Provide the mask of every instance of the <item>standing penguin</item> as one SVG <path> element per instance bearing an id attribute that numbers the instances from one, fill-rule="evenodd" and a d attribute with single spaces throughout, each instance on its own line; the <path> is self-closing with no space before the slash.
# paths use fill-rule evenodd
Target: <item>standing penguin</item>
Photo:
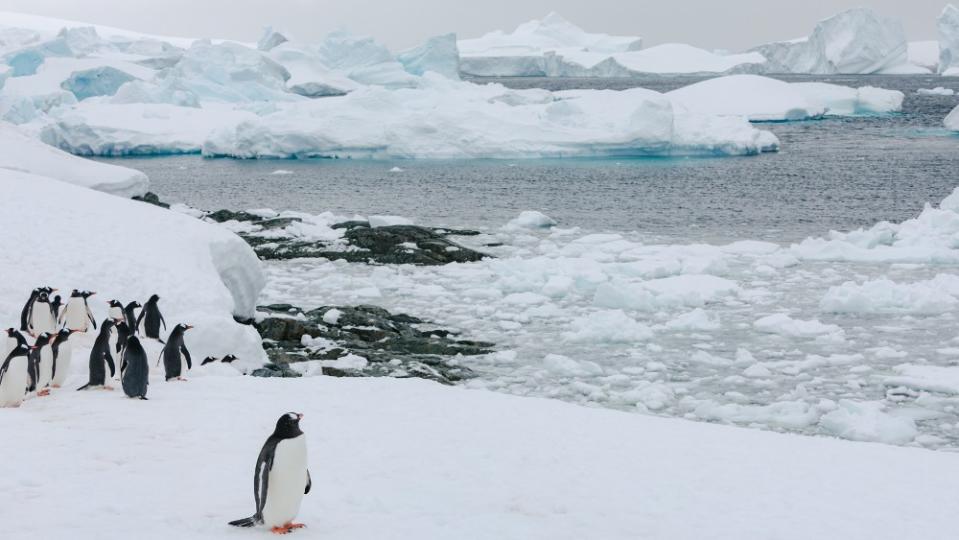
<path id="1" fill-rule="evenodd" d="M 124 307 L 123 311 L 124 315 L 124 320 L 129 328 L 130 332 L 130 335 L 138 335 L 137 326 L 137 316 L 135 310 L 143 306 L 138 301 L 132 301 Z"/>
<path id="2" fill-rule="evenodd" d="M 290 412 L 280 417 L 273 433 L 266 441 L 258 457 L 254 472 L 254 494 L 256 510 L 253 516 L 230 522 L 231 526 L 252 527 L 261 523 L 270 528 L 273 533 L 286 534 L 305 525 L 292 522 L 298 514 L 303 495 L 310 492 L 311 482 L 307 464 L 307 451 L 305 437 L 298 424 L 304 415 Z"/>
<path id="3" fill-rule="evenodd" d="M 55 372 L 53 358 L 52 345 L 55 335 L 45 332 L 38 336 L 30 355 L 30 359 L 33 364 L 34 381 L 31 385 L 31 390 L 35 390 L 38 396 L 45 396 L 50 394 L 49 387 L 53 380 Z"/>
<path id="4" fill-rule="evenodd" d="M 221 361 L 223 363 L 227 363 L 227 364 L 231 363 L 236 360 L 238 360 L 236 356 L 232 354 L 228 354 L 222 358 Z"/>
<path id="5" fill-rule="evenodd" d="M 0 407 L 18 407 L 26 396 L 26 389 L 29 383 L 29 358 L 30 348 L 24 344 L 18 344 L 5 358 L 0 367 Z"/>
<path id="6" fill-rule="evenodd" d="M 137 320 L 137 328 L 148 338 L 157 339 L 162 343 L 160 336 L 160 328 L 161 322 L 165 332 L 166 328 L 165 321 L 158 308 L 157 303 L 160 297 L 154 293 L 143 307 Z"/>
<path id="7" fill-rule="evenodd" d="M 56 319 L 50 302 L 51 300 L 46 289 L 41 289 L 39 293 L 31 305 L 29 311 L 27 320 L 29 333 L 35 336 L 44 333 L 52 333 L 56 331 Z"/>
<path id="8" fill-rule="evenodd" d="M 147 389 L 149 384 L 149 370 L 147 356 L 138 338 L 131 335 L 127 340 L 121 361 L 121 380 L 123 391 L 128 397 L 146 400 Z"/>
<path id="9" fill-rule="evenodd" d="M 109 309 L 108 313 L 108 317 L 115 322 L 117 322 L 124 319 L 124 306 L 119 301 L 115 300 L 110 300 L 108 303 Z"/>
<path id="10" fill-rule="evenodd" d="M 192 369 L 192 362 L 190 354 L 185 345 L 184 340 L 184 332 L 194 327 L 181 323 L 172 330 L 164 347 L 161 352 L 161 356 L 164 364 L 166 382 L 173 379 L 184 380 L 182 377 L 184 362 L 187 370 Z"/>
<path id="11" fill-rule="evenodd" d="M 108 318 L 102 322 L 99 333 L 91 350 L 89 364 L 89 382 L 77 390 L 84 390 L 94 387 L 105 387 L 113 389 L 106 385 L 106 368 L 108 367 L 110 371 L 110 377 L 113 377 L 115 373 L 115 367 L 111 353 L 110 346 L 110 337 L 113 332 L 114 322 Z"/>
<path id="12" fill-rule="evenodd" d="M 29 298 L 22 309 L 20 321 L 20 331 L 24 332 L 28 331 L 29 323 L 29 314 L 33 304 L 41 292 L 41 288 L 36 288 L 32 290 Z"/>
<path id="13" fill-rule="evenodd" d="M 62 327 L 71 330 L 83 332 L 87 332 L 90 322 L 95 330 L 97 328 L 97 324 L 90 309 L 87 299 L 96 293 L 85 291 L 81 291 L 74 289 L 65 307 L 59 315 L 58 320 Z"/>
<path id="14" fill-rule="evenodd" d="M 59 331 L 54 337 L 51 346 L 53 358 L 53 368 L 54 374 L 52 384 L 53 388 L 59 388 L 62 386 L 70 372 L 70 368 L 72 359 L 72 344 L 69 340 L 73 333 L 78 331 L 64 328 Z"/>
<path id="15" fill-rule="evenodd" d="M 53 299 L 50 304 L 54 314 L 55 321 L 59 319 L 60 309 L 62 305 L 62 300 L 60 295 L 56 295 Z"/>

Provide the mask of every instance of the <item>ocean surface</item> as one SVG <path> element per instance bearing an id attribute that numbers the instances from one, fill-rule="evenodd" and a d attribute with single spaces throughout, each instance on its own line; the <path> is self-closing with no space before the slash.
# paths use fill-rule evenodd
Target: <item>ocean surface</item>
<path id="1" fill-rule="evenodd" d="M 260 208 L 343 215 L 402 215 L 424 225 L 478 228 L 502 246 L 486 249 L 498 258 L 444 267 L 374 266 L 307 260 L 268 263 L 263 303 L 288 302 L 305 307 L 367 303 L 422 317 L 470 338 L 496 342 L 497 354 L 462 360 L 479 375 L 467 386 L 638 412 L 775 430 L 952 450 L 959 449 L 959 390 L 924 391 L 926 368 L 951 368 L 959 358 L 959 281 L 956 262 L 918 257 L 906 260 L 818 260 L 788 246 L 804 239 L 916 218 L 927 202 L 937 203 L 959 185 L 959 139 L 940 124 L 959 97 L 919 96 L 916 89 L 943 86 L 959 90 L 959 80 L 927 76 L 789 77 L 902 90 L 907 95 L 902 114 L 760 125 L 781 138 L 781 152 L 751 157 L 689 159 L 474 161 L 229 160 L 187 156 L 104 160 L 146 171 L 161 199 L 211 210 Z M 639 80 L 508 79 L 498 81 L 513 87 L 670 89 L 699 80 L 693 76 Z M 527 209 L 542 211 L 560 223 L 556 230 L 530 231 L 503 226 Z M 879 245 L 890 238 L 869 234 Z"/>
<path id="2" fill-rule="evenodd" d="M 919 96 L 916 89 L 943 86 L 959 90 L 959 79 L 928 76 L 790 76 L 788 80 L 818 80 L 853 86 L 869 85 L 903 91 L 907 95 L 902 114 L 880 117 L 839 118 L 789 123 L 764 123 L 759 126 L 774 132 L 783 143 L 781 152 L 752 157 L 673 159 L 606 159 L 435 161 L 267 160 L 204 159 L 198 156 L 107 159 L 144 171 L 150 176 L 154 190 L 165 200 L 180 201 L 206 209 L 270 207 L 316 213 L 329 210 L 342 214 L 387 214 L 408 216 L 427 224 L 480 227 L 505 223 L 525 208 L 543 211 L 565 225 L 597 230 L 636 231 L 652 237 L 708 241 L 720 241 L 746 237 L 788 242 L 833 229 L 851 229 L 881 221 L 907 219 L 925 202 L 939 200 L 959 184 L 959 137 L 942 128 L 942 120 L 959 101 L 959 97 Z M 660 77 L 636 80 L 542 79 L 496 79 L 512 87 L 543 87 L 551 89 L 648 87 L 663 92 L 700 80 L 696 77 Z M 270 174 L 280 169 L 292 174 Z"/>

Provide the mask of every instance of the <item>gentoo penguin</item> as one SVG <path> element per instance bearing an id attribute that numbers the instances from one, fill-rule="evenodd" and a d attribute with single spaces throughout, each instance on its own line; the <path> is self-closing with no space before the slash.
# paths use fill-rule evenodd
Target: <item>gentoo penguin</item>
<path id="1" fill-rule="evenodd" d="M 137 326 L 137 316 L 135 310 L 143 306 L 138 301 L 132 301 L 123 308 L 124 320 L 129 328 L 131 335 L 138 335 Z"/>
<path id="2" fill-rule="evenodd" d="M 115 300 L 110 300 L 108 303 L 109 309 L 108 313 L 108 317 L 115 322 L 117 322 L 124 319 L 124 306 L 119 301 Z"/>
<path id="3" fill-rule="evenodd" d="M 87 331 L 90 323 L 92 323 L 94 329 L 97 329 L 97 324 L 89 307 L 87 299 L 96 293 L 85 291 L 81 291 L 74 289 L 65 307 L 59 315 L 58 320 L 62 327 L 69 330 L 73 330 L 83 332 Z"/>
<path id="4" fill-rule="evenodd" d="M 307 465 L 307 451 L 305 437 L 298 424 L 304 415 L 290 412 L 280 417 L 273 433 L 266 441 L 258 457 L 254 472 L 254 494 L 256 510 L 253 516 L 230 522 L 230 526 L 249 527 L 261 524 L 271 528 L 272 532 L 284 534 L 305 525 L 292 522 L 298 513 L 303 495 L 309 493 L 311 488 L 311 480 Z"/>
<path id="5" fill-rule="evenodd" d="M 127 338 L 132 334 L 129 327 L 125 321 L 122 321 L 115 324 L 117 338 L 114 346 L 117 354 L 121 353 L 127 342 Z"/>
<path id="6" fill-rule="evenodd" d="M 162 343 L 160 336 L 160 327 L 162 322 L 164 332 L 166 329 L 165 321 L 158 308 L 157 303 L 160 297 L 154 293 L 143 307 L 137 320 L 138 331 L 142 332 L 147 338 L 157 339 Z"/>
<path id="7" fill-rule="evenodd" d="M 29 324 L 29 314 L 33 304 L 41 292 L 41 288 L 36 288 L 32 290 L 29 298 L 22 309 L 20 321 L 20 331 L 24 332 L 28 331 Z"/>
<path id="8" fill-rule="evenodd" d="M 54 314 L 54 320 L 58 320 L 62 304 L 62 300 L 60 295 L 55 295 L 53 299 L 50 303 Z"/>
<path id="9" fill-rule="evenodd" d="M 107 385 L 106 368 L 109 367 L 111 379 L 115 373 L 115 367 L 111 353 L 110 346 L 110 337 L 113 331 L 114 322 L 108 318 L 101 323 L 100 332 L 95 341 L 90 353 L 89 368 L 89 382 L 77 390 L 83 390 L 96 387 L 106 387 L 112 389 Z"/>
<path id="10" fill-rule="evenodd" d="M 79 330 L 70 330 L 64 327 L 55 335 L 51 345 L 53 360 L 53 364 L 54 374 L 52 384 L 53 388 L 59 388 L 62 386 L 70 372 L 72 356 L 72 344 L 69 340 L 73 333 Z"/>
<path id="11" fill-rule="evenodd" d="M 222 364 L 223 363 L 227 363 L 227 364 L 231 363 L 237 359 L 236 355 L 230 354 L 229 354 L 225 356 L 221 359 Z"/>
<path id="12" fill-rule="evenodd" d="M 219 359 L 213 356 L 208 356 L 202 360 L 201 365 L 202 366 L 215 362 Z"/>
<path id="13" fill-rule="evenodd" d="M 28 317 L 28 330 L 30 334 L 35 336 L 44 333 L 52 333 L 56 331 L 56 321 L 50 301 L 49 293 L 45 289 L 41 289 L 40 292 L 32 303 L 29 310 Z"/>
<path id="14" fill-rule="evenodd" d="M 31 389 L 36 391 L 38 396 L 45 396 L 50 394 L 49 387 L 53 380 L 54 374 L 54 367 L 52 347 L 52 343 L 56 335 L 45 332 L 39 335 L 31 352 L 30 358 L 33 363 L 34 375 L 34 380 Z"/>
<path id="15" fill-rule="evenodd" d="M 30 347 L 24 344 L 18 344 L 5 358 L 0 367 L 0 407 L 18 407 L 26 396 L 26 389 L 29 384 L 29 371 L 28 367 Z"/>
<path id="16" fill-rule="evenodd" d="M 123 391 L 128 397 L 146 400 L 147 389 L 149 384 L 149 369 L 146 353 L 137 337 L 130 335 L 127 341 L 121 361 L 121 380 Z"/>
<path id="17" fill-rule="evenodd" d="M 183 372 L 192 368 L 192 359 L 185 345 L 184 338 L 185 331 L 194 327 L 181 323 L 172 330 L 162 351 L 161 356 L 164 364 L 166 381 L 174 379 L 183 380 L 182 375 Z M 185 362 L 186 368 L 183 367 Z"/>

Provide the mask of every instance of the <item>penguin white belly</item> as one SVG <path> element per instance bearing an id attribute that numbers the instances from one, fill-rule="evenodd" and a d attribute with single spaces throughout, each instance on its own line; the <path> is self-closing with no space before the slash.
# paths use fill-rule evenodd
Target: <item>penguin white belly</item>
<path id="1" fill-rule="evenodd" d="M 269 474 L 269 481 L 266 500 L 263 509 L 262 515 L 265 525 L 269 528 L 283 526 L 293 521 L 298 514 L 305 489 L 307 480 L 307 453 L 305 436 L 301 435 L 295 438 L 283 440 L 277 444 L 272 468 Z"/>
<path id="2" fill-rule="evenodd" d="M 67 304 L 64 319 L 65 328 L 70 330 L 87 331 L 88 327 L 88 320 L 85 308 L 82 302 L 73 301 Z"/>
<path id="3" fill-rule="evenodd" d="M 53 384 L 56 386 L 63 386 L 64 383 L 70 372 L 72 356 L 72 346 L 68 341 L 59 346 L 56 367 L 57 368 L 53 378 Z"/>
<path id="4" fill-rule="evenodd" d="M 52 382 L 53 374 L 53 366 L 52 349 L 48 346 L 46 346 L 41 350 L 39 364 L 39 372 L 37 388 L 40 389 L 46 388 Z"/>
<path id="5" fill-rule="evenodd" d="M 31 325 L 35 333 L 39 334 L 44 332 L 53 333 L 56 326 L 53 315 L 47 304 L 40 303 L 36 303 L 32 311 Z"/>
<path id="6" fill-rule="evenodd" d="M 0 407 L 13 407 L 17 406 L 25 399 L 26 389 L 29 383 L 28 366 L 28 361 L 26 357 L 17 357 L 12 360 L 0 383 Z"/>

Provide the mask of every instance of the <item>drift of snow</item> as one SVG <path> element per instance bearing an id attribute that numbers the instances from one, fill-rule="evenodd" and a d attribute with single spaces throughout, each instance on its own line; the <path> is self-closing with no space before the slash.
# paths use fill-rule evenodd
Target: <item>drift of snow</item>
<path id="1" fill-rule="evenodd" d="M 952 76 L 959 75 L 959 8 L 949 3 L 944 9 L 937 22 L 939 37 L 939 73 L 946 76 Z"/>
<path id="2" fill-rule="evenodd" d="M 15 233 L 0 234 L 0 251 L 17 256 L 7 258 L 0 282 L 0 313 L 6 314 L 8 326 L 15 326 L 16 317 L 31 289 L 48 284 L 65 292 L 75 288 L 96 291 L 99 295 L 90 301 L 98 322 L 106 317 L 107 299 L 144 300 L 157 293 L 169 327 L 182 321 L 197 327 L 189 332 L 186 340 L 195 358 L 235 353 L 244 366 L 259 366 L 265 359 L 258 333 L 250 326 L 237 323 L 233 317 L 251 318 L 264 279 L 256 255 L 239 237 L 225 230 L 178 213 L 39 176 L 0 169 L 0 188 L 7 222 L 23 224 Z M 41 219 L 36 218 L 37 203 L 42 201 Z"/>
<path id="3" fill-rule="evenodd" d="M 10 124 L 0 122 L 0 168 L 56 178 L 69 183 L 124 197 L 141 196 L 147 191 L 148 179 L 141 171 L 79 158 L 31 138 Z"/>
<path id="4" fill-rule="evenodd" d="M 867 74 L 883 72 L 916 72 L 916 67 L 909 64 L 907 43 L 904 31 L 900 22 L 882 16 L 867 8 L 854 8 L 819 22 L 809 38 L 766 44 L 754 49 L 768 59 L 767 71 L 772 73 L 851 74 Z"/>

